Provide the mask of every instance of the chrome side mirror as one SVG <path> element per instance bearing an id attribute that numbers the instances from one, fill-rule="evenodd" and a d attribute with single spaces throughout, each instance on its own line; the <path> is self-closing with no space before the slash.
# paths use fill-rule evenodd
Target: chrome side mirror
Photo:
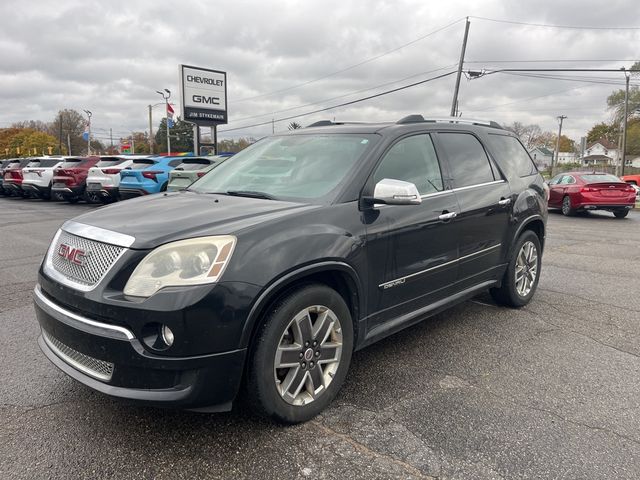
<path id="1" fill-rule="evenodd" d="M 375 185 L 373 197 L 373 204 L 402 205 L 417 205 L 421 204 L 421 196 L 415 184 L 399 180 L 385 178 L 381 180 Z"/>

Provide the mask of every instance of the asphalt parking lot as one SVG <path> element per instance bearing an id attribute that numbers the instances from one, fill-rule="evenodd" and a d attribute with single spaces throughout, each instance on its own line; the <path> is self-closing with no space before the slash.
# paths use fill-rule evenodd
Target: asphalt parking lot
<path id="1" fill-rule="evenodd" d="M 294 427 L 282 427 L 257 419 L 241 408 L 227 414 L 201 414 L 130 406 L 92 391 L 60 373 L 40 352 L 36 342 L 39 331 L 30 299 L 39 263 L 54 232 L 65 220 L 94 207 L 0 197 L 0 475 L 1 479 L 78 478 L 194 479 L 198 478 L 269 479 L 302 478 L 640 478 L 640 212 L 634 211 L 622 221 L 605 212 L 570 218 L 551 212 L 540 285 L 534 301 L 521 311 L 495 307 L 487 295 L 477 298 L 357 353 L 342 393 L 332 407 L 314 421 Z"/>

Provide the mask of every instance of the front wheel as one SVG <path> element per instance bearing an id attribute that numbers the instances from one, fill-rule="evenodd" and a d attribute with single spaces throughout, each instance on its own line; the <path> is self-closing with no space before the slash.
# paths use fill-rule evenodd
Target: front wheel
<path id="1" fill-rule="evenodd" d="M 323 285 L 314 284 L 302 288 L 287 295 L 271 308 L 258 335 L 249 367 L 246 389 L 247 401 L 258 414 L 286 423 L 297 423 L 310 420 L 326 408 L 335 397 L 345 379 L 350 363 L 353 346 L 353 327 L 351 315 L 345 301 L 335 290 Z"/>
<path id="2" fill-rule="evenodd" d="M 494 299 L 500 304 L 512 307 L 519 308 L 529 303 L 533 296 L 538 284 L 541 267 L 541 245 L 538 237 L 532 230 L 526 230 L 518 239 L 514 247 L 514 255 L 508 265 L 503 278 L 501 287 L 491 289 L 491 293 Z"/>
<path id="3" fill-rule="evenodd" d="M 615 210 L 613 213 L 616 218 L 621 218 L 619 219 L 625 218 L 628 214 L 629 210 L 623 209 L 625 210 Z"/>

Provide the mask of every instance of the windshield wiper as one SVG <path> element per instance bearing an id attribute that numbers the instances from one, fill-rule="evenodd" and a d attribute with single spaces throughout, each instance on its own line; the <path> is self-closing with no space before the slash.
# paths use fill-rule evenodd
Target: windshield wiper
<path id="1" fill-rule="evenodd" d="M 255 198 L 273 200 L 275 200 L 275 197 L 267 193 L 258 191 L 244 190 L 230 190 L 225 193 L 232 196 L 237 196 Z"/>

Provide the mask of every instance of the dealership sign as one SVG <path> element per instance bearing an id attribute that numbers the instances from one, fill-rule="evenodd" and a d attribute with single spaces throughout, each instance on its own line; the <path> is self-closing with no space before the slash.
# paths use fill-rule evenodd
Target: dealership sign
<path id="1" fill-rule="evenodd" d="M 227 89 L 226 72 L 184 65 L 180 65 L 180 78 L 181 100 L 183 119 L 201 126 L 211 126 L 227 123 Z"/>

